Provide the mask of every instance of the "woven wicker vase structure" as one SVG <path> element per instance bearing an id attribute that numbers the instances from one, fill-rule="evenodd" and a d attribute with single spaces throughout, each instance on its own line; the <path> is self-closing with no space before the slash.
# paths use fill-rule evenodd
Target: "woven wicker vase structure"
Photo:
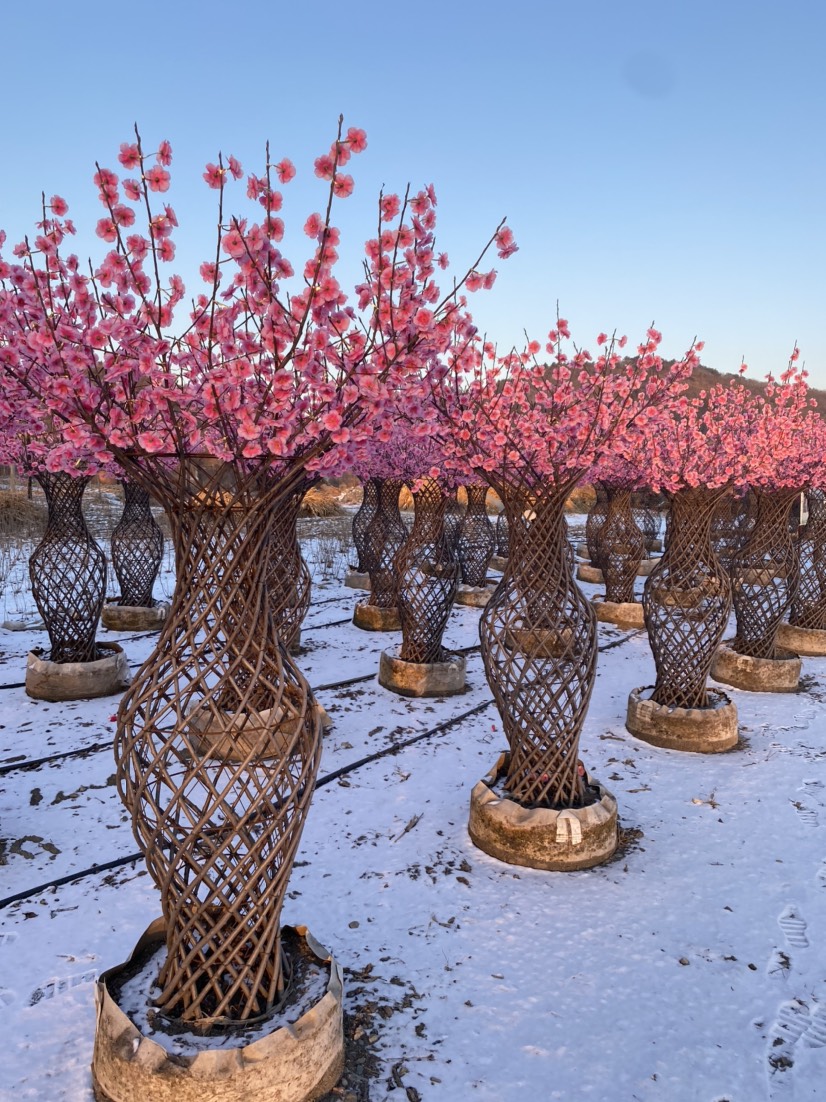
<path id="1" fill-rule="evenodd" d="M 797 590 L 793 596 L 789 621 L 793 626 L 811 630 L 826 630 L 826 491 L 811 489 L 806 492 L 808 511 L 808 522 L 800 530 L 798 546 L 800 575 Z"/>
<path id="2" fill-rule="evenodd" d="M 307 565 L 302 556 L 297 536 L 296 524 L 304 488 L 295 491 L 288 499 L 276 502 L 270 513 L 269 562 L 266 581 L 275 629 L 282 641 L 288 648 L 296 645 L 300 637 L 300 630 L 311 601 L 311 577 Z"/>
<path id="3" fill-rule="evenodd" d="M 633 603 L 635 599 L 634 588 L 638 567 L 645 553 L 646 543 L 645 536 L 636 522 L 630 487 L 617 484 L 604 484 L 608 503 L 604 522 L 598 529 L 596 539 L 596 563 L 603 573 L 606 590 L 605 601 L 620 603 Z"/>
<path id="4" fill-rule="evenodd" d="M 506 513 L 504 509 L 498 514 L 495 525 L 495 553 L 503 558 L 507 558 L 509 554 L 509 527 Z"/>
<path id="5" fill-rule="evenodd" d="M 153 491 L 171 517 L 177 564 L 175 594 L 153 654 L 145 661 L 120 706 L 115 747 L 118 788 L 149 871 L 162 896 L 167 955 L 159 974 L 157 1004 L 163 1015 L 207 1028 L 217 1023 L 242 1022 L 266 1014 L 278 1004 L 288 982 L 280 942 L 280 914 L 290 872 L 308 810 L 320 760 L 321 728 L 311 691 L 276 632 L 267 585 L 270 534 L 279 504 L 292 511 L 294 487 L 257 492 L 255 478 L 238 474 L 232 464 L 192 457 L 164 474 L 164 482 Z"/>
<path id="6" fill-rule="evenodd" d="M 462 522 L 467 506 L 459 501 L 455 490 L 447 491 L 447 502 L 444 520 L 445 534 L 449 548 L 454 557 L 457 555 L 458 540 Z"/>
<path id="7" fill-rule="evenodd" d="M 486 501 L 488 490 L 487 484 L 474 483 L 466 486 L 468 502 L 466 511 L 462 521 L 457 544 L 457 553 L 461 571 L 461 582 L 465 585 L 475 587 L 485 587 L 488 567 L 495 548 L 495 537 L 494 528 L 487 514 Z"/>
<path id="8" fill-rule="evenodd" d="M 413 526 L 408 538 L 396 556 L 395 567 L 398 578 L 398 605 L 402 628 L 401 660 L 413 663 L 436 663 L 446 661 L 449 656 L 442 646 L 442 640 L 458 585 L 459 567 L 447 541 L 443 520 L 449 499 L 436 481 L 429 479 L 413 494 L 415 514 Z"/>
<path id="9" fill-rule="evenodd" d="M 757 515 L 757 500 L 754 494 L 750 491 L 745 494 L 728 493 L 719 500 L 712 519 L 711 538 L 715 552 L 723 568 L 730 574 L 735 556 L 742 550 L 754 527 Z"/>
<path id="10" fill-rule="evenodd" d="M 756 490 L 755 494 L 757 505 L 756 523 L 746 543 L 734 556 L 731 570 L 732 592 L 737 628 L 735 637 L 730 644 L 731 650 L 738 654 L 758 659 L 774 659 L 782 656 L 777 653 L 777 634 L 779 627 L 792 605 L 798 584 L 799 572 L 797 549 L 789 527 L 789 511 L 798 496 L 798 491 L 783 490 L 771 492 Z"/>
<path id="11" fill-rule="evenodd" d="M 351 567 L 357 573 L 366 573 L 365 548 L 367 530 L 377 511 L 379 499 L 378 491 L 379 485 L 379 479 L 368 479 L 363 485 L 363 495 L 361 504 L 353 517 L 352 526 L 353 541 L 357 555 L 357 563 Z"/>
<path id="12" fill-rule="evenodd" d="M 730 583 L 715 554 L 710 539 L 711 521 L 721 492 L 698 488 L 682 490 L 671 495 L 668 538 L 663 556 L 646 581 L 643 598 L 646 625 L 656 667 L 656 683 L 650 699 L 664 707 L 694 709 L 708 707 L 707 679 L 714 656 L 727 624 L 731 608 Z"/>
<path id="13" fill-rule="evenodd" d="M 526 807 L 571 808 L 580 806 L 584 792 L 577 768 L 579 737 L 596 675 L 597 633 L 595 613 L 574 582 L 567 547 L 567 532 L 563 514 L 565 494 L 553 488 L 496 487 L 507 510 L 510 529 L 510 554 L 504 576 L 480 619 L 481 649 L 486 675 L 499 710 L 510 751 L 505 788 L 510 798 Z"/>
<path id="14" fill-rule="evenodd" d="M 598 552 L 597 540 L 598 534 L 606 519 L 608 508 L 608 498 L 604 484 L 600 480 L 595 480 L 594 485 L 596 499 L 587 516 L 585 528 L 585 536 L 589 557 L 592 564 L 596 565 Z"/>
<path id="15" fill-rule="evenodd" d="M 660 519 L 658 510 L 655 503 L 655 496 L 647 491 L 638 491 L 632 494 L 631 500 L 634 520 L 644 536 L 644 545 L 646 550 L 651 549 L 659 538 Z"/>
<path id="16" fill-rule="evenodd" d="M 401 480 L 377 479 L 378 509 L 367 528 L 364 549 L 364 561 L 370 577 L 371 589 L 367 604 L 385 609 L 395 608 L 397 604 L 397 578 L 394 562 L 396 556 L 409 536 L 399 510 L 399 495 L 404 484 Z"/>
<path id="17" fill-rule="evenodd" d="M 31 555 L 29 569 L 33 596 L 48 633 L 51 646 L 49 658 L 54 663 L 84 663 L 98 659 L 95 636 L 105 597 L 106 559 L 102 550 L 89 532 L 82 513 L 82 498 L 90 478 L 43 472 L 35 477 L 46 497 L 48 510 L 46 530 L 42 539 Z"/>
<path id="18" fill-rule="evenodd" d="M 153 594 L 153 587 L 159 571 L 163 555 L 164 537 L 150 510 L 150 495 L 146 490 L 128 481 L 121 481 L 124 494 L 124 511 L 111 536 L 112 563 L 119 585 L 119 598 L 113 603 L 123 606 L 151 608 L 156 604 Z"/>

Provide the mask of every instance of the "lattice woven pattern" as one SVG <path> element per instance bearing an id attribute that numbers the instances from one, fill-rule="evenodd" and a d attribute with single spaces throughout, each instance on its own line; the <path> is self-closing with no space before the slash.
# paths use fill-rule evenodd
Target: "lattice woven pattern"
<path id="1" fill-rule="evenodd" d="M 480 622 L 481 649 L 486 675 L 501 716 L 511 753 L 506 788 L 511 797 L 523 805 L 562 808 L 580 806 L 586 797 L 577 768 L 579 738 L 595 678 L 597 646 L 595 613 L 574 582 L 569 559 L 566 527 L 563 513 L 564 495 L 547 487 L 531 492 L 525 487 L 498 487 L 508 513 L 511 552 L 503 579 L 482 614 Z"/>
<path id="2" fill-rule="evenodd" d="M 826 492 L 819 489 L 811 489 L 806 492 L 808 512 L 808 522 L 801 528 L 798 544 L 800 576 L 796 593 L 793 597 L 789 622 L 795 626 L 813 630 L 826 630 Z"/>
<path id="3" fill-rule="evenodd" d="M 789 528 L 789 512 L 798 495 L 795 491 L 784 490 L 775 492 L 755 491 L 757 502 L 757 519 L 747 542 L 733 557 L 731 575 L 733 601 L 738 631 L 730 647 L 738 653 L 752 657 L 770 659 L 777 657 L 776 639 L 778 628 L 791 607 L 797 589 L 799 573 L 797 550 Z"/>
<path id="4" fill-rule="evenodd" d="M 352 520 L 352 536 L 357 555 L 357 562 L 352 568 L 360 573 L 367 573 L 367 568 L 365 558 L 365 544 L 367 530 L 378 509 L 378 495 L 379 479 L 368 479 L 363 485 L 363 494 L 362 501 Z"/>
<path id="5" fill-rule="evenodd" d="M 297 536 L 296 524 L 302 496 L 300 489 L 287 499 L 276 502 L 270 513 L 269 563 L 267 574 L 267 583 L 274 625 L 283 643 L 288 647 L 292 647 L 298 638 L 301 626 L 311 601 L 311 574 L 302 556 Z"/>
<path id="6" fill-rule="evenodd" d="M 321 730 L 309 687 L 290 658 L 275 629 L 266 582 L 270 561 L 268 546 L 277 501 L 263 502 L 249 486 L 237 482 L 231 466 L 192 458 L 181 469 L 177 487 L 165 486 L 164 504 L 173 519 L 178 584 L 154 653 L 139 670 L 120 707 L 116 742 L 117 784 L 150 873 L 162 895 L 168 954 L 158 980 L 162 992 L 155 1002 L 164 1014 L 206 1027 L 217 1022 L 250 1020 L 271 1010 L 283 993 L 286 981 L 280 948 L 280 914 L 290 872 L 309 805 L 320 758 Z"/>
<path id="7" fill-rule="evenodd" d="M 660 516 L 655 495 L 647 491 L 642 490 L 632 494 L 632 507 L 634 520 L 643 535 L 645 543 L 645 549 L 650 549 L 659 536 L 660 522 Z"/>
<path id="8" fill-rule="evenodd" d="M 448 654 L 441 645 L 458 584 L 459 568 L 447 542 L 443 521 L 448 498 L 434 480 L 428 480 L 414 493 L 415 519 L 410 535 L 396 557 L 395 564 L 398 577 L 398 605 L 402 628 L 401 660 L 409 662 L 428 663 L 446 661 Z"/>
<path id="9" fill-rule="evenodd" d="M 124 511 L 111 536 L 112 563 L 119 584 L 120 594 L 116 603 L 124 606 L 143 607 L 153 607 L 156 603 L 153 596 L 153 587 L 159 571 L 163 555 L 164 540 L 162 532 L 150 510 L 150 496 L 148 492 L 128 481 L 121 481 L 124 494 Z"/>
<path id="10" fill-rule="evenodd" d="M 447 492 L 447 504 L 445 512 L 444 524 L 446 537 L 451 552 L 454 556 L 457 554 L 458 542 L 462 522 L 467 508 L 466 504 L 459 501 L 455 489 Z"/>
<path id="11" fill-rule="evenodd" d="M 644 535 L 636 523 L 630 487 L 614 483 L 604 485 L 608 503 L 604 522 L 598 529 L 596 539 L 596 562 L 603 573 L 606 590 L 606 601 L 632 603 L 635 599 L 634 589 L 638 566 L 644 555 L 646 544 Z"/>
<path id="12" fill-rule="evenodd" d="M 49 635 L 51 662 L 62 663 L 95 661 L 98 657 L 95 640 L 98 622 L 105 598 L 106 562 L 104 553 L 88 531 L 82 512 L 83 493 L 89 481 L 88 477 L 75 478 L 65 473 L 43 473 L 36 476 L 46 498 L 48 510 L 47 526 L 43 537 L 28 561 L 33 596 Z"/>
<path id="13" fill-rule="evenodd" d="M 652 700 L 665 707 L 702 708 L 708 705 L 706 682 L 715 653 L 725 631 L 731 608 L 730 580 L 714 554 L 710 538 L 712 516 L 720 493 L 699 488 L 683 490 L 671 496 L 668 539 L 663 557 L 646 580 L 643 598 L 646 625 L 657 672 Z"/>
<path id="14" fill-rule="evenodd" d="M 469 586 L 482 587 L 486 585 L 488 565 L 495 549 L 495 537 L 494 530 L 486 511 L 486 501 L 488 488 L 486 484 L 474 483 L 466 487 L 468 500 L 467 509 L 461 523 L 457 546 L 457 551 L 461 572 L 462 583 Z"/>
<path id="15" fill-rule="evenodd" d="M 594 485 L 596 496 L 596 501 L 589 511 L 586 521 L 585 530 L 585 536 L 589 557 L 592 564 L 597 565 L 598 547 L 597 542 L 598 534 L 606 519 L 608 508 L 608 498 L 604 484 L 600 480 L 595 480 Z"/>
<path id="16" fill-rule="evenodd" d="M 495 553 L 503 558 L 507 558 L 509 553 L 509 528 L 506 511 L 503 509 L 498 515 L 495 524 Z"/>
<path id="17" fill-rule="evenodd" d="M 381 608 L 394 608 L 397 604 L 397 577 L 394 563 L 395 557 L 408 537 L 408 532 L 399 512 L 399 497 L 403 484 L 400 480 L 378 480 L 378 507 L 375 515 L 367 529 L 364 550 L 364 560 L 370 577 L 371 591 L 367 603 Z"/>
<path id="18" fill-rule="evenodd" d="M 757 515 L 757 497 L 750 491 L 745 494 L 727 493 L 718 503 L 712 520 L 711 535 L 712 545 L 721 564 L 727 572 L 731 572 L 734 559 L 744 546 L 753 530 Z"/>

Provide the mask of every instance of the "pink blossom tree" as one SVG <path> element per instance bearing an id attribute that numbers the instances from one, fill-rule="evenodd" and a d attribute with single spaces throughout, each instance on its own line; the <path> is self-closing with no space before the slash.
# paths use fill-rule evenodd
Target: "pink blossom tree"
<path id="1" fill-rule="evenodd" d="M 169 202 L 171 150 L 166 141 L 147 154 L 140 138 L 121 147 L 119 160 L 129 177 L 99 166 L 94 179 L 104 211 L 96 230 L 109 249 L 90 277 L 63 245 L 74 229 L 58 196 L 45 206 L 35 236 L 14 247 L 15 260 L 0 259 L 2 371 L 60 424 L 62 442 L 45 457 L 49 470 L 72 470 L 82 456 L 118 463 L 128 477 L 157 496 L 169 514 L 177 555 L 176 592 L 156 649 L 119 708 L 116 747 L 119 789 L 153 877 L 162 890 L 167 946 L 157 1003 L 165 1014 L 206 1026 L 267 1014 L 285 992 L 279 917 L 288 878 L 310 801 L 320 753 L 320 723 L 309 688 L 278 637 L 266 591 L 271 515 L 299 491 L 309 472 L 323 472 L 333 448 L 391 434 L 390 396 L 422 390 L 451 335 L 456 292 L 441 297 L 435 282 L 435 195 L 430 188 L 404 198 L 380 197 L 380 234 L 368 242 L 364 279 L 351 306 L 334 274 L 340 235 L 331 218 L 334 202 L 353 190 L 347 162 L 367 144 L 362 130 L 341 128 L 329 151 L 315 161 L 315 174 L 326 182 L 322 209 L 304 222 L 311 253 L 298 270 L 281 251 L 283 186 L 296 174 L 290 160 L 266 157 L 262 171 L 246 178 L 247 215 L 228 215 L 230 185 L 244 174 L 232 155 L 207 166 L 203 178 L 217 196 L 219 233 L 187 316 L 183 280 L 162 274 L 175 255 L 176 212 Z M 513 245 L 502 226 L 494 234 L 501 256 Z M 477 265 L 458 285 L 480 278 Z"/>

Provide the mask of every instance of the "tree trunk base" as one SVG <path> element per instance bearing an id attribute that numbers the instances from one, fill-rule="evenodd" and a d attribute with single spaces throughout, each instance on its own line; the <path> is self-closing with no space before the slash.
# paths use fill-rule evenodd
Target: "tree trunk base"
<path id="1" fill-rule="evenodd" d="M 165 603 L 158 603 L 152 606 L 127 606 L 114 603 L 106 603 L 103 607 L 101 615 L 101 622 L 107 629 L 115 631 L 159 631 L 163 624 L 169 611 L 170 606 Z"/>
<path id="2" fill-rule="evenodd" d="M 90 662 L 56 663 L 44 658 L 36 651 L 29 652 L 26 671 L 25 692 L 32 698 L 55 702 L 103 697 L 122 693 L 130 685 L 131 677 L 127 656 L 117 643 L 97 643 L 98 652 L 105 652 L 104 656 Z"/>
<path id="3" fill-rule="evenodd" d="M 355 607 L 353 618 L 353 624 L 363 630 L 372 631 L 401 631 L 401 624 L 398 607 L 384 608 L 370 604 L 365 601 L 360 601 Z"/>
<path id="4" fill-rule="evenodd" d="M 800 657 L 778 647 L 776 651 L 777 657 L 771 659 L 755 658 L 737 653 L 724 645 L 720 645 L 711 668 L 710 676 L 715 680 L 739 689 L 754 692 L 794 692 L 798 691 L 802 663 Z"/>
<path id="5" fill-rule="evenodd" d="M 453 695 L 465 691 L 466 675 L 466 661 L 463 655 L 452 655 L 448 661 L 429 663 L 417 663 L 404 661 L 394 654 L 384 650 L 380 657 L 378 680 L 380 685 L 400 695 L 410 697 L 439 697 Z"/>
<path id="6" fill-rule="evenodd" d="M 713 702 L 709 708 L 673 708 L 660 705 L 642 695 L 647 690 L 640 688 L 631 691 L 627 706 L 626 727 L 632 735 L 657 747 L 674 750 L 699 753 L 717 753 L 733 749 L 738 744 L 738 718 L 735 704 L 720 690 L 708 690 Z"/>
<path id="7" fill-rule="evenodd" d="M 635 628 L 645 628 L 643 605 L 638 602 L 617 602 L 609 601 L 601 597 L 593 597 L 592 602 L 598 621 L 622 627 Z"/>
<path id="8" fill-rule="evenodd" d="M 818 657 L 826 655 L 826 630 L 803 628 L 786 623 L 782 623 L 778 630 L 777 643 L 785 649 L 802 656 Z"/>

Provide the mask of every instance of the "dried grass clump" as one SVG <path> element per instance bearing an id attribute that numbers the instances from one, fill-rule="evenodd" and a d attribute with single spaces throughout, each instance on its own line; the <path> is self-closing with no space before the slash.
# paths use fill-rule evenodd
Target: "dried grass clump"
<path id="1" fill-rule="evenodd" d="M 332 517 L 345 515 L 346 511 L 340 501 L 340 490 L 328 485 L 312 486 L 305 494 L 300 507 L 299 516 L 304 517 Z"/>
<path id="2" fill-rule="evenodd" d="M 46 521 L 47 510 L 42 500 L 29 500 L 24 490 L 18 491 L 0 490 L 0 536 L 29 538 L 42 536 Z"/>

